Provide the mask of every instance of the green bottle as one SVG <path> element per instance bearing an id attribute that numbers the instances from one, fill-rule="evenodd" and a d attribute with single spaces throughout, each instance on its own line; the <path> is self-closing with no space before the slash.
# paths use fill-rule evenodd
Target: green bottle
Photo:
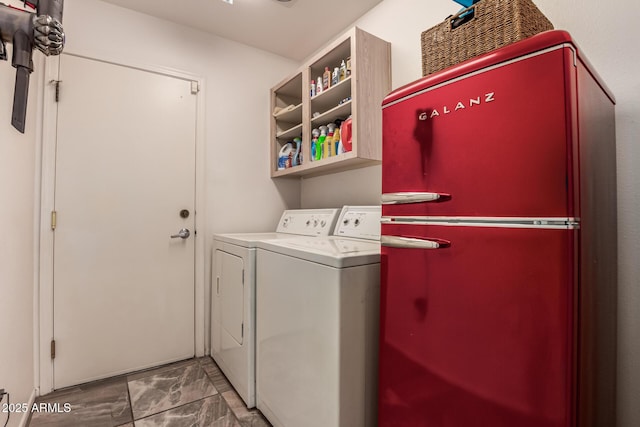
<path id="1" fill-rule="evenodd" d="M 319 160 L 323 158 L 323 152 L 325 148 L 324 143 L 327 137 L 327 132 L 328 128 L 325 126 L 320 126 L 320 136 L 316 145 L 315 160 Z"/>

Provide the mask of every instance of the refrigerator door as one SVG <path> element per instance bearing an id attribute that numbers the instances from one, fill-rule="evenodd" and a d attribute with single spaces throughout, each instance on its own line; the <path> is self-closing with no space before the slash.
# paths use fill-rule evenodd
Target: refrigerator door
<path id="1" fill-rule="evenodd" d="M 574 251 L 577 230 L 417 225 L 383 225 L 381 265 L 381 319 L 379 397 L 379 427 L 571 427 L 574 319 L 575 268 Z M 402 247 L 402 238 L 408 239 L 408 245 Z"/>
<path id="2" fill-rule="evenodd" d="M 571 147 L 572 136 L 571 107 L 575 71 L 573 50 L 561 47 L 518 59 L 506 64 L 496 65 L 423 90 L 383 106 L 383 216 L 573 217 L 573 193 Z"/>

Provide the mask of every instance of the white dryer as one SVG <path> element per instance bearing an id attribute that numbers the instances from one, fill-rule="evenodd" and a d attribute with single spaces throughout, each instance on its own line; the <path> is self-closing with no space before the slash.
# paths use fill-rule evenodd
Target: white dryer
<path id="1" fill-rule="evenodd" d="M 376 410 L 380 253 L 380 207 L 344 206 L 332 237 L 311 239 L 286 239 L 259 242 L 257 256 L 257 360 L 257 406 L 275 427 L 371 427 L 376 425 Z"/>
<path id="2" fill-rule="evenodd" d="M 256 246 L 258 242 L 276 239 L 289 239 L 301 237 L 316 238 L 316 236 L 326 236 L 332 232 L 339 213 L 339 209 L 309 209 L 307 210 L 288 210 L 284 212 L 278 224 L 276 232 L 256 233 L 217 234 L 213 236 L 212 267 L 211 332 L 211 355 L 249 408 L 255 407 L 255 344 Z"/>

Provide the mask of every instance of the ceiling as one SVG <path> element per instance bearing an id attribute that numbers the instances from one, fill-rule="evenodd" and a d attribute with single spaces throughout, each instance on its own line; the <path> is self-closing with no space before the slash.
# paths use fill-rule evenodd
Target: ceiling
<path id="1" fill-rule="evenodd" d="M 221 0 L 102 0 L 109 3 L 140 12 L 210 33 L 299 61 L 306 58 L 383 0 L 292 0 L 288 2 L 281 2 L 277 0 L 234 0 L 233 6 Z"/>

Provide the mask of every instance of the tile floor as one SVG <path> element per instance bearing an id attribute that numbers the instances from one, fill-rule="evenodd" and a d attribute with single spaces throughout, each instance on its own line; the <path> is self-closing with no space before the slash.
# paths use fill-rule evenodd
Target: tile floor
<path id="1" fill-rule="evenodd" d="M 128 375 L 124 375 L 55 391 L 37 399 L 36 403 L 59 404 L 57 412 L 33 412 L 28 427 L 46 426 L 51 427 L 271 427 L 269 423 L 256 408 L 249 410 L 210 357 L 202 357 Z M 64 404 L 70 404 L 71 410 L 64 413 Z"/>

